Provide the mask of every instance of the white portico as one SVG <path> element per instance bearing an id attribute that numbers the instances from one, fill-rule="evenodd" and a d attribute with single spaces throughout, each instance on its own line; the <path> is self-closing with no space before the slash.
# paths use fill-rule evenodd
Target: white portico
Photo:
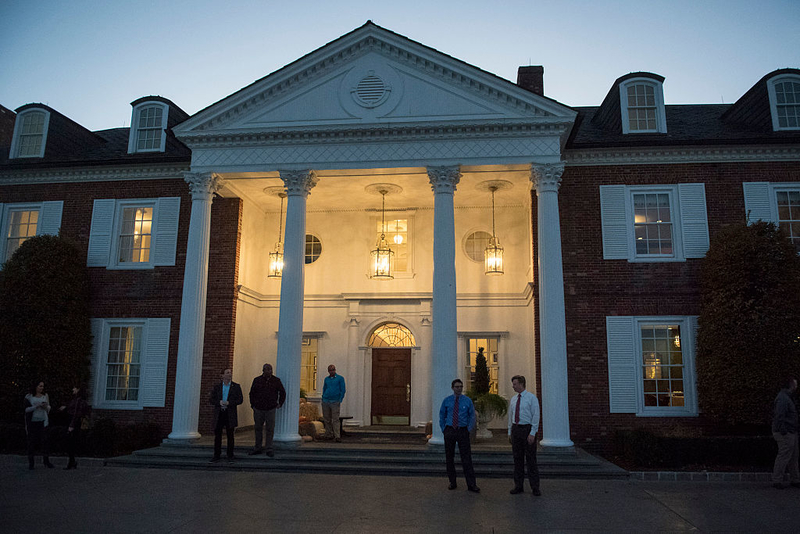
<path id="1" fill-rule="evenodd" d="M 545 446 L 570 447 L 563 287 L 558 209 L 561 149 L 576 115 L 571 109 L 373 24 L 369 23 L 211 106 L 175 128 L 175 135 L 192 149 L 191 183 L 206 196 L 193 202 L 178 355 L 172 439 L 197 437 L 206 277 L 208 272 L 210 205 L 213 194 L 242 198 L 239 276 L 234 373 L 246 388 L 265 362 L 275 362 L 275 374 L 283 380 L 290 401 L 298 398 L 301 386 L 320 390 L 327 363 L 335 363 L 349 386 L 342 410 L 363 426 L 402 415 L 411 426 L 438 420 L 439 403 L 450 391 L 450 380 L 468 373 L 469 348 L 476 339 L 495 347 L 498 391 L 510 397 L 510 376 L 524 373 L 532 390 L 540 373 Z M 497 233 L 506 250 L 506 273 L 501 276 L 486 277 L 474 247 L 491 227 L 490 199 L 483 185 L 488 180 L 502 180 L 510 186 L 497 194 Z M 395 277 L 385 282 L 368 278 L 368 264 L 382 215 L 389 219 L 400 258 Z M 267 278 L 267 261 L 281 225 L 278 198 L 268 193 L 279 185 L 286 190 L 284 269 L 281 279 Z M 298 403 L 289 401 L 278 413 L 275 440 L 289 444 L 297 441 Z M 531 236 L 531 186 L 538 196 L 538 236 Z M 533 332 L 535 305 L 530 287 L 538 282 L 541 332 Z M 384 213 L 374 193 L 377 184 L 391 185 Z M 533 281 L 532 239 L 538 239 L 539 281 Z M 389 327 L 403 333 L 402 343 L 375 337 Z M 314 340 L 315 369 L 304 360 L 304 345 Z M 534 338 L 541 338 L 542 369 L 535 367 Z M 245 425 L 249 416 L 246 402 L 239 418 Z M 431 443 L 442 443 L 437 423 Z"/>

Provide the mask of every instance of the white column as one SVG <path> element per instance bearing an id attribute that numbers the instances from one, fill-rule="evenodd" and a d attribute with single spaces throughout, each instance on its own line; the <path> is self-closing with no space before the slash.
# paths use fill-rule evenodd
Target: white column
<path id="1" fill-rule="evenodd" d="M 450 385 L 457 373 L 457 316 L 455 254 L 454 193 L 461 176 L 460 169 L 457 165 L 446 167 L 429 167 L 427 171 L 434 195 L 434 258 L 432 317 L 432 367 L 431 394 L 433 430 L 429 443 L 435 445 L 444 445 L 444 440 L 438 421 L 439 408 L 443 399 L 452 392 Z"/>
<path id="2" fill-rule="evenodd" d="M 305 239 L 306 201 L 311 189 L 317 184 L 317 178 L 312 170 L 279 172 L 286 188 L 287 200 L 284 246 L 284 266 L 281 283 L 277 359 L 274 373 L 282 382 L 286 390 L 287 398 L 283 407 L 277 411 L 274 440 L 278 442 L 291 443 L 299 443 L 301 438 L 298 432 L 301 359 L 301 349 L 303 330 Z"/>
<path id="3" fill-rule="evenodd" d="M 190 440 L 199 438 L 198 426 L 206 309 L 207 282 L 210 240 L 211 208 L 213 195 L 222 185 L 222 181 L 217 175 L 210 173 L 185 173 L 185 180 L 189 185 L 192 197 L 192 203 L 184 277 L 177 357 L 172 431 L 167 438 L 171 440 Z"/>
<path id="4" fill-rule="evenodd" d="M 341 410 L 341 416 L 349 415 L 354 417 L 352 423 L 362 427 L 363 423 L 363 403 L 358 402 L 361 397 L 358 393 L 363 387 L 364 382 L 363 377 L 357 377 L 358 374 L 363 372 L 363 356 L 359 348 L 359 341 L 360 323 L 357 317 L 349 316 L 347 351 L 343 354 L 344 358 L 343 363 L 344 368 L 341 372 L 345 379 L 347 392 Z"/>
<path id="5" fill-rule="evenodd" d="M 532 165 L 531 181 L 538 197 L 537 219 L 538 237 L 539 303 L 541 363 L 541 376 L 542 390 L 541 395 L 543 435 L 542 446 L 553 447 L 572 447 L 573 443 L 570 438 L 568 400 L 567 355 L 564 292 L 562 256 L 558 199 L 558 192 L 564 167 L 563 162 L 554 164 Z"/>

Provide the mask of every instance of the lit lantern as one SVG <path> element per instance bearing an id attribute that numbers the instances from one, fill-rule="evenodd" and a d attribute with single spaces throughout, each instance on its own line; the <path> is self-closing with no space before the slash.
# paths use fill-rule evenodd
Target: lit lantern
<path id="1" fill-rule="evenodd" d="M 284 258 L 282 240 L 283 205 L 286 194 L 282 192 L 277 195 L 281 198 L 281 206 L 279 220 L 279 230 L 278 241 L 273 252 L 269 253 L 269 266 L 268 277 L 273 278 L 281 278 L 284 265 Z"/>
<path id="2" fill-rule="evenodd" d="M 492 236 L 484 252 L 485 262 L 485 275 L 500 275 L 504 274 L 503 267 L 503 255 L 504 251 L 495 233 L 495 193 L 497 186 L 493 185 L 489 188 L 492 194 Z"/>
<path id="3" fill-rule="evenodd" d="M 394 254 L 385 238 L 385 196 L 388 190 L 381 190 L 382 200 L 382 214 L 381 235 L 378 241 L 375 249 L 371 251 L 371 256 L 372 262 L 370 276 L 371 279 L 382 280 L 389 280 L 393 279 L 392 268 Z"/>

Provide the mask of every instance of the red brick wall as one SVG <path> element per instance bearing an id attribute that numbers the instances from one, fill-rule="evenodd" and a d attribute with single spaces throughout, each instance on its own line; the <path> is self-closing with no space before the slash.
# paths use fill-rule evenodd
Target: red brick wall
<path id="1" fill-rule="evenodd" d="M 139 410 L 94 410 L 94 417 L 109 417 L 120 423 L 150 421 L 158 423 L 164 435 L 171 431 L 183 281 L 191 206 L 191 198 L 188 187 L 182 179 L 98 182 L 9 186 L 0 186 L 0 201 L 10 203 L 64 200 L 61 234 L 76 241 L 85 257 L 88 248 L 91 220 L 94 199 L 111 198 L 117 199 L 132 198 L 181 197 L 176 265 L 145 270 L 109 270 L 98 267 L 89 268 L 91 284 L 92 318 L 123 318 L 169 317 L 171 324 L 165 407 Z M 212 204 L 209 282 L 200 415 L 200 432 L 205 433 L 210 425 L 209 411 L 206 407 L 206 397 L 211 378 L 232 363 L 241 221 L 241 200 L 216 198 Z"/>
<path id="2" fill-rule="evenodd" d="M 666 426 L 708 427 L 711 423 L 702 417 L 665 418 L 637 417 L 632 414 L 609 414 L 609 401 L 605 317 L 616 315 L 699 315 L 698 275 L 701 260 L 695 259 L 672 263 L 630 263 L 625 260 L 603 260 L 602 245 L 599 185 L 614 185 L 705 183 L 710 239 L 725 226 L 745 220 L 742 183 L 747 181 L 800 182 L 800 163 L 719 163 L 713 164 L 648 165 L 581 167 L 567 167 L 563 176 L 559 200 L 563 256 L 571 438 L 577 445 L 598 450 L 608 450 L 616 430 L 633 428 L 662 429 Z M 536 196 L 533 192 L 534 254 L 538 254 L 537 245 Z M 537 336 L 535 351 L 536 365 L 540 370 L 541 352 Z M 538 267 L 535 260 L 535 278 L 538 282 Z M 537 307 L 535 328 L 539 327 Z M 540 376 L 536 382 L 541 387 Z"/>

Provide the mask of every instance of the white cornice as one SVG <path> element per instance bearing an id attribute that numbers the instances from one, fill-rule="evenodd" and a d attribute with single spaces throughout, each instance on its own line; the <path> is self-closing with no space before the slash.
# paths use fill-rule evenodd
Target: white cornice
<path id="1" fill-rule="evenodd" d="M 334 144 L 370 141 L 390 141 L 394 142 L 473 138 L 514 138 L 522 136 L 552 136 L 559 137 L 571 127 L 571 122 L 560 119 L 538 119 L 534 122 L 521 121 L 507 122 L 498 121 L 475 123 L 455 122 L 444 124 L 392 125 L 363 127 L 347 126 L 321 129 L 309 127 L 290 130 L 286 129 L 264 132 L 254 132 L 250 130 L 196 132 L 181 134 L 181 140 L 192 149 L 211 148 L 307 144 Z"/>
<path id="2" fill-rule="evenodd" d="M 800 161 L 800 146 L 774 145 L 776 146 L 719 146 L 644 148 L 619 148 L 566 150 L 564 154 L 566 166 L 626 165 L 737 162 L 755 162 Z"/>
<path id="3" fill-rule="evenodd" d="M 0 169 L 0 185 L 23 185 L 45 183 L 60 183 L 145 180 L 168 179 L 177 179 L 183 181 L 183 174 L 191 169 L 188 165 L 154 166 L 135 165 L 137 166 L 113 167 L 84 167 L 40 169 Z"/>

